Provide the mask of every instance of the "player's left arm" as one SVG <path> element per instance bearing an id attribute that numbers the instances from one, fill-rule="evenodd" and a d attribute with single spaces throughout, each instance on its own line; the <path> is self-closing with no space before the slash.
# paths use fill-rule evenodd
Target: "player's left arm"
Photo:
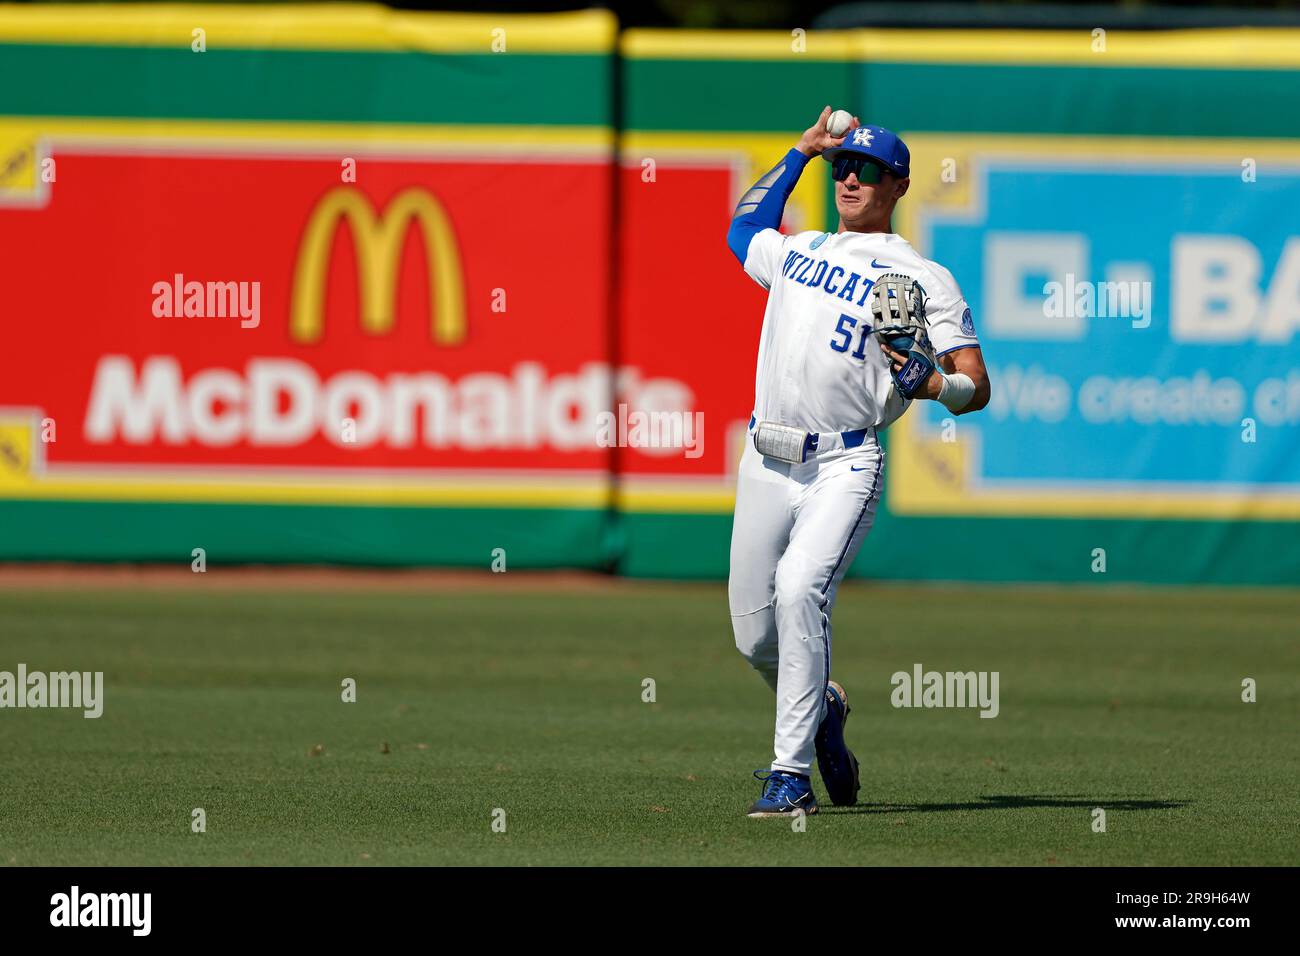
<path id="1" fill-rule="evenodd" d="M 939 366 L 925 384 L 925 398 L 943 401 L 946 384 L 950 392 L 954 387 L 955 375 L 965 375 L 975 387 L 965 405 L 959 408 L 948 407 L 956 415 L 979 411 L 987 406 L 991 393 L 990 382 L 980 347 L 964 347 L 937 357 Z M 960 396 L 964 383 L 956 382 L 955 386 Z"/>
<path id="2" fill-rule="evenodd" d="M 894 381 L 908 398 L 930 398 L 942 405 L 955 415 L 964 415 L 988 405 L 991 388 L 970 307 L 950 272 L 938 263 L 930 263 L 920 277 L 923 289 L 928 290 L 924 315 L 928 341 L 927 345 L 906 355 L 880 344 L 893 368 Z M 906 389 L 902 388 L 900 377 L 907 381 Z M 910 359 L 911 367 L 903 372 Z"/>
<path id="3" fill-rule="evenodd" d="M 929 342 L 927 348 L 904 355 L 885 347 L 886 354 L 892 363 L 896 383 L 903 366 L 911 359 L 916 367 L 902 376 L 910 382 L 905 394 L 911 398 L 936 400 L 957 416 L 986 408 L 990 400 L 991 386 L 970 308 L 951 273 L 938 263 L 929 263 L 919 279 L 927 292 L 924 313 Z"/>
<path id="4" fill-rule="evenodd" d="M 912 398 L 941 401 L 955 416 L 981 410 L 988 405 L 991 393 L 990 381 L 980 347 L 971 345 L 938 356 L 936 368 L 930 374 Z M 909 357 L 882 344 L 881 348 L 892 362 L 895 373 L 901 370 Z"/>

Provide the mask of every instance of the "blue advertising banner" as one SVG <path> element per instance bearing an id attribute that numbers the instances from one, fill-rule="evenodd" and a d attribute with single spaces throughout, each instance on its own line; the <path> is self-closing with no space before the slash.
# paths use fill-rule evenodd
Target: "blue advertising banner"
<path id="1" fill-rule="evenodd" d="M 1258 144 L 1078 139 L 1061 137 L 957 139 L 926 134 L 913 149 L 914 170 L 928 162 L 940 171 L 939 183 L 910 198 L 909 226 L 916 246 L 952 271 L 969 300 L 995 388 L 987 412 L 959 423 L 935 403 L 923 403 L 891 429 L 892 505 L 902 513 L 1300 518 L 1300 347 L 1300 239 L 1286 210 L 1300 209 L 1300 155 L 1260 154 Z"/>

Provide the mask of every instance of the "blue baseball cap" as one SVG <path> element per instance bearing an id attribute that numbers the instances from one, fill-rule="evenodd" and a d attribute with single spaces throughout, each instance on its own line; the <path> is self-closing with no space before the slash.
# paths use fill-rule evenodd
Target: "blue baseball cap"
<path id="1" fill-rule="evenodd" d="M 874 159 L 898 177 L 905 178 L 910 175 L 910 153 L 904 142 L 893 132 L 880 126 L 865 125 L 850 130 L 841 145 L 827 149 L 822 154 L 826 160 L 833 163 L 838 157 L 852 155 L 866 156 Z"/>

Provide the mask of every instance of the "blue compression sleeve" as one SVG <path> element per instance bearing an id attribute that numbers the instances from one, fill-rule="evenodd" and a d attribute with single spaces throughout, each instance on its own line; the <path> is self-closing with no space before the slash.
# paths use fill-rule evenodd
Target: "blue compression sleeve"
<path id="1" fill-rule="evenodd" d="M 744 266 L 750 244 L 756 234 L 766 228 L 779 228 L 785 205 L 791 192 L 810 158 L 793 147 L 781 162 L 750 188 L 740 200 L 727 235 L 728 247 Z"/>

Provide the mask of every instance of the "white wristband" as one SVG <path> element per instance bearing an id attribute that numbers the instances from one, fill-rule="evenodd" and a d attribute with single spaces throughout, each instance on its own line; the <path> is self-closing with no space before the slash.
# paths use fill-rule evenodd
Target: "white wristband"
<path id="1" fill-rule="evenodd" d="M 975 385 L 972 379 L 964 373 L 958 372 L 950 374 L 941 373 L 942 383 L 937 400 L 953 413 L 959 412 L 969 404 L 975 393 Z"/>

